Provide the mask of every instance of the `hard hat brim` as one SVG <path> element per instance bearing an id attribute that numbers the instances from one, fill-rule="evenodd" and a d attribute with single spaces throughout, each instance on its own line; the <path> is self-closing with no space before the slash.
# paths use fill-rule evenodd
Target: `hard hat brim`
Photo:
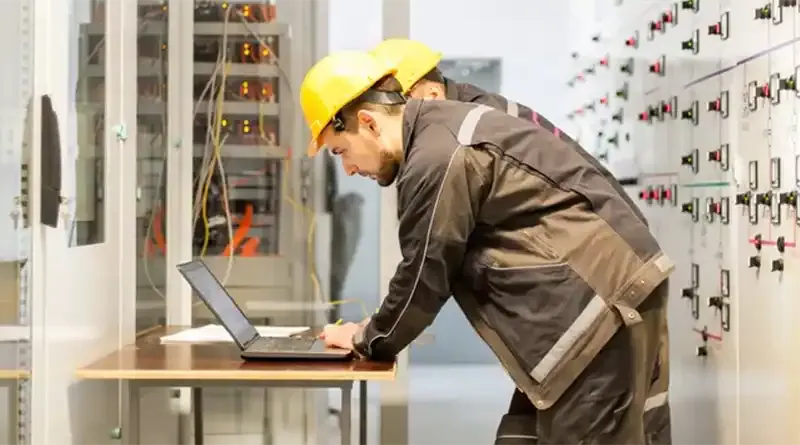
<path id="1" fill-rule="evenodd" d="M 317 155 L 321 150 L 322 148 L 316 139 L 312 139 L 309 143 L 306 152 L 308 157 L 313 157 Z"/>

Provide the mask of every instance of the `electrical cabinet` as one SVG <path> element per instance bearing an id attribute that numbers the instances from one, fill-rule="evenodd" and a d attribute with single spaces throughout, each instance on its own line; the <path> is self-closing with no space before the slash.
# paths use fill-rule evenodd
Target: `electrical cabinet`
<path id="1" fill-rule="evenodd" d="M 760 444 L 800 442 L 793 413 L 800 409 L 800 360 L 794 358 L 800 347 L 800 331 L 794 321 L 800 316 L 799 287 L 797 239 L 800 147 L 798 143 L 798 66 L 800 9 L 798 2 L 772 1 L 685 0 L 652 2 L 645 7 L 626 1 L 605 1 L 605 8 L 616 11 L 614 23 L 601 23 L 600 38 L 586 34 L 584 49 L 594 40 L 594 51 L 574 54 L 576 76 L 567 80 L 573 87 L 574 112 L 570 115 L 576 127 L 605 133 L 616 132 L 628 121 L 630 138 L 615 147 L 593 151 L 618 176 L 614 157 L 636 160 L 636 197 L 663 249 L 675 260 L 677 267 L 671 278 L 670 324 L 673 439 L 678 443 Z M 585 71 L 595 53 L 608 54 L 609 77 Z M 607 107 L 616 111 L 611 119 L 596 110 L 596 98 L 608 95 Z M 580 141 L 591 150 L 591 141 Z"/>

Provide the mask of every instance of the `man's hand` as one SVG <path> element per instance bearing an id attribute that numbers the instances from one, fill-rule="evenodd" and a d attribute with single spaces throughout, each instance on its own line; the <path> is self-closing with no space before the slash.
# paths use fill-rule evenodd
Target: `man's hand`
<path id="1" fill-rule="evenodd" d="M 325 341 L 326 345 L 330 347 L 336 347 L 353 351 L 353 337 L 362 327 L 358 324 L 349 322 L 341 325 L 326 325 L 320 336 L 321 339 Z"/>

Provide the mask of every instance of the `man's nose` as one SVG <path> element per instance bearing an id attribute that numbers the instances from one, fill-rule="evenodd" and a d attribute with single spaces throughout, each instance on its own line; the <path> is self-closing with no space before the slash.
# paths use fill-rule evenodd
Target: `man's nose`
<path id="1" fill-rule="evenodd" d="M 356 174 L 357 173 L 357 169 L 354 164 L 344 163 L 343 161 L 343 166 L 345 171 L 348 176 L 352 176 Z"/>

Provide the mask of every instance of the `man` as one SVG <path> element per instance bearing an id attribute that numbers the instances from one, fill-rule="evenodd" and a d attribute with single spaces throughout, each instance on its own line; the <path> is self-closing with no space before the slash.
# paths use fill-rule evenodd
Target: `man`
<path id="1" fill-rule="evenodd" d="M 371 50 L 371 54 L 388 66 L 395 69 L 395 76 L 402 86 L 403 93 L 410 97 L 418 99 L 443 99 L 482 104 L 505 111 L 510 114 L 535 123 L 574 146 L 580 146 L 566 134 L 562 132 L 547 119 L 528 107 L 510 100 L 498 94 L 487 92 L 474 85 L 463 83 L 444 77 L 438 67 L 443 55 L 423 43 L 414 40 L 394 38 L 385 40 Z M 619 194 L 623 197 L 640 219 L 645 220 L 644 216 L 610 172 L 591 155 L 580 148 L 579 153 L 609 180 Z"/>
<path id="2" fill-rule="evenodd" d="M 390 67 L 396 70 L 395 76 L 402 86 L 404 94 L 412 98 L 425 99 L 445 99 L 482 104 L 505 111 L 510 114 L 534 122 L 573 146 L 590 164 L 607 178 L 614 189 L 626 202 L 640 219 L 646 222 L 645 217 L 608 170 L 567 135 L 563 133 L 548 120 L 527 106 L 519 104 L 500 95 L 485 91 L 473 85 L 456 82 L 445 77 L 438 68 L 442 55 L 421 42 L 407 39 L 394 38 L 385 40 L 372 49 L 371 54 Z M 659 363 L 658 378 L 653 384 L 645 418 L 650 443 L 656 445 L 667 445 L 671 443 L 670 418 L 670 410 L 666 396 L 669 383 L 669 372 L 666 360 L 668 349 L 668 330 L 665 324 L 661 343 L 663 361 Z"/>
<path id="3" fill-rule="evenodd" d="M 604 176 L 573 147 L 538 126 L 486 106 L 453 101 L 406 100 L 394 71 L 364 52 L 340 52 L 324 58 L 309 71 L 300 88 L 301 105 L 311 133 L 310 156 L 325 147 L 340 157 L 347 174 L 369 177 L 385 187 L 397 182 L 400 245 L 403 257 L 379 311 L 365 323 L 327 326 L 322 336 L 329 345 L 352 349 L 358 356 L 374 359 L 391 359 L 431 324 L 449 295 L 453 296 L 479 335 L 489 345 L 519 389 L 511 410 L 502 420 L 495 444 L 645 444 L 643 417 L 647 396 L 659 359 L 659 335 L 666 320 L 667 278 L 675 267 L 654 240 L 647 227 Z"/>

